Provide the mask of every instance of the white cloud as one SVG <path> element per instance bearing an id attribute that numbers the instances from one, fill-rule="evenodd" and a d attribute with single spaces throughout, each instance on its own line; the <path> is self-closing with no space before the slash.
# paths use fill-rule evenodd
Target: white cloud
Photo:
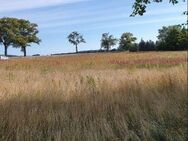
<path id="1" fill-rule="evenodd" d="M 130 22 L 124 22 L 118 21 L 112 18 L 111 21 L 107 22 L 110 24 L 105 24 L 107 19 L 101 20 L 100 20 L 97 22 L 91 22 L 90 24 L 90 20 L 84 21 L 80 21 L 64 22 L 60 22 L 52 24 L 50 23 L 41 25 L 41 28 L 52 28 L 63 27 L 71 25 L 84 25 L 88 23 L 89 26 L 86 28 L 84 29 L 89 30 L 103 29 L 108 28 L 114 28 L 130 26 L 141 25 L 156 24 L 160 23 L 173 22 L 180 22 L 180 23 L 185 21 L 185 19 L 186 18 L 177 16 L 178 17 L 173 17 L 157 19 L 138 20 Z M 99 19 L 94 19 L 92 20 L 96 21 Z M 117 21 L 118 22 L 113 22 L 113 21 Z"/>
<path id="2" fill-rule="evenodd" d="M 5 0 L 7 1 L 3 0 L 0 0 L 0 12 L 14 11 L 18 10 L 22 10 L 36 8 L 44 7 L 49 6 L 57 5 L 62 4 L 75 3 L 83 1 L 89 1 L 87 0 Z"/>
<path id="3" fill-rule="evenodd" d="M 87 25 L 86 28 L 93 26 L 92 28 L 98 28 L 113 27 L 126 26 L 144 24 L 150 24 L 164 22 L 169 22 L 179 20 L 183 21 L 185 16 L 181 16 L 182 6 L 171 7 L 169 8 L 163 7 L 159 9 L 155 8 L 148 12 L 142 17 L 136 16 L 138 17 L 130 18 L 129 15 L 131 11 L 123 5 L 117 7 L 110 3 L 103 5 L 90 5 L 85 8 L 81 7 L 69 9 L 56 8 L 37 10 L 29 11 L 7 12 L 4 16 L 22 18 L 30 20 L 32 22 L 38 23 L 40 29 L 46 29 L 51 28 L 73 26 L 71 27 L 79 26 L 83 26 Z M 14 10 L 20 10 L 41 7 L 61 4 L 80 2 L 83 1 L 92 1 L 90 0 L 39 0 L 35 3 L 30 0 L 10 0 L 5 2 L 1 2 L 4 0 L 0 0 L 0 11 L 1 13 L 2 7 L 6 10 L 6 5 L 9 5 L 9 11 Z"/>

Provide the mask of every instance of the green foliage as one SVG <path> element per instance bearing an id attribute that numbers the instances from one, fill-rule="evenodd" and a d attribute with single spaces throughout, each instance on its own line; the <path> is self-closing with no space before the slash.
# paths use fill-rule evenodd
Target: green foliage
<path id="1" fill-rule="evenodd" d="M 29 21 L 22 19 L 10 18 L 6 18 L 6 17 L 0 19 L 0 43 L 2 43 L 4 45 L 5 49 L 5 56 L 7 56 L 7 49 L 11 44 L 13 47 L 20 48 L 22 49 L 20 50 L 24 52 L 24 56 L 26 56 L 26 48 L 28 45 L 29 47 L 31 43 L 35 43 L 39 44 L 40 40 L 37 36 L 38 31 L 37 28 L 38 27 L 37 24 L 31 23 Z"/>
<path id="2" fill-rule="evenodd" d="M 129 47 L 129 51 L 132 52 L 137 52 L 138 50 L 138 46 L 135 42 L 134 44 L 130 44 Z"/>
<path id="3" fill-rule="evenodd" d="M 75 31 L 71 33 L 70 33 L 68 37 L 67 37 L 69 42 L 74 45 L 75 45 L 76 49 L 76 53 L 78 53 L 78 44 L 82 43 L 86 43 L 85 40 L 82 35 L 79 35 L 81 34 Z"/>
<path id="4" fill-rule="evenodd" d="M 159 34 L 157 44 L 157 49 L 160 50 L 164 50 L 168 51 L 169 50 L 175 51 L 176 50 L 184 50 L 188 49 L 188 37 L 187 30 L 186 28 L 179 25 L 175 25 L 173 26 L 164 27 L 161 29 L 159 29 Z"/>
<path id="5" fill-rule="evenodd" d="M 146 11 L 147 5 L 153 2 L 158 3 L 165 1 L 163 0 L 135 0 L 135 1 L 132 7 L 133 9 L 133 11 L 131 15 L 129 16 L 133 16 L 133 17 L 137 15 L 138 15 L 142 16 Z M 172 3 L 173 5 L 177 4 L 180 0 L 169 0 L 169 3 Z M 182 14 L 187 16 L 188 15 L 188 11 L 187 10 L 183 12 L 184 13 Z M 188 25 L 188 20 L 186 20 L 185 23 L 180 24 L 182 25 Z M 182 0 L 180 1 L 186 2 L 186 0 Z"/>
<path id="6" fill-rule="evenodd" d="M 137 38 L 132 35 L 134 34 L 127 32 L 125 33 L 123 33 L 120 39 L 119 46 L 119 50 L 129 50 L 131 47 L 132 49 L 135 48 L 134 45 L 135 47 L 134 42 L 135 42 Z"/>
<path id="7" fill-rule="evenodd" d="M 13 47 L 18 47 L 22 49 L 20 50 L 24 52 L 24 56 L 26 56 L 26 48 L 28 45 L 29 47 L 31 43 L 34 43 L 39 44 L 41 40 L 37 37 L 38 32 L 39 32 L 37 28 L 38 26 L 37 24 L 31 23 L 30 22 L 26 20 L 20 19 L 18 22 L 18 32 L 16 33 L 16 37 L 14 41 Z"/>
<path id="8" fill-rule="evenodd" d="M 109 35 L 109 33 L 103 33 L 102 35 L 101 44 L 101 48 L 103 48 L 108 51 L 110 50 L 112 46 L 115 46 L 118 40 L 117 39 L 112 36 L 114 35 Z"/>
<path id="9" fill-rule="evenodd" d="M 135 0 L 133 7 L 133 11 L 131 15 L 132 16 L 140 15 L 141 17 L 146 11 L 147 5 L 151 3 L 151 2 L 155 2 L 158 3 L 164 1 L 162 0 Z M 172 3 L 173 5 L 178 3 L 178 0 L 169 0 L 169 3 Z M 184 1 L 186 0 L 182 0 Z"/>
<path id="10" fill-rule="evenodd" d="M 1 43 L 4 47 L 4 55 L 7 56 L 7 50 L 9 46 L 13 44 L 13 42 L 15 39 L 15 32 L 17 32 L 17 28 L 16 28 L 18 24 L 18 19 L 14 18 L 10 18 L 4 17 L 6 18 L 1 18 L 0 21 L 0 45 Z"/>
<path id="11" fill-rule="evenodd" d="M 156 50 L 156 46 L 154 42 L 151 40 L 145 42 L 142 38 L 141 40 L 138 46 L 139 46 L 139 51 L 155 51 Z"/>

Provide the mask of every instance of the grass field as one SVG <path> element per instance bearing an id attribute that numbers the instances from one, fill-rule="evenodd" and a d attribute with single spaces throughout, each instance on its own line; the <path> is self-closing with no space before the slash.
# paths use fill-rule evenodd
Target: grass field
<path id="1" fill-rule="evenodd" d="M 72 56 L 56 57 L 45 57 L 21 59 L 14 59 L 6 61 L 0 61 L 0 141 L 185 141 L 187 138 L 187 128 L 188 124 L 187 115 L 187 53 L 185 52 L 150 52 L 148 53 L 116 53 L 94 54 L 85 54 Z"/>

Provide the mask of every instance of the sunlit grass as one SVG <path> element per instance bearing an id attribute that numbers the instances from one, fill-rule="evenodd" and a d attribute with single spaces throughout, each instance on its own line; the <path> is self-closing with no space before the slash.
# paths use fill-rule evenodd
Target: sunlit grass
<path id="1" fill-rule="evenodd" d="M 149 53 L 118 53 L 96 54 L 59 57 L 46 57 L 30 59 L 16 59 L 0 62 L 0 140 L 4 141 L 8 140 L 15 141 L 32 141 L 37 140 L 64 141 L 99 141 L 114 140 L 137 141 L 141 140 L 166 141 L 186 141 L 187 121 L 187 69 L 186 52 L 151 52 Z"/>

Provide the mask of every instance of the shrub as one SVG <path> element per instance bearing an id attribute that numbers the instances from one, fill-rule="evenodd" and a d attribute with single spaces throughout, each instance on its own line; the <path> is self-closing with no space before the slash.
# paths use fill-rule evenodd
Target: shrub
<path id="1" fill-rule="evenodd" d="M 136 44 L 131 44 L 129 47 L 129 51 L 132 52 L 137 52 L 138 50 L 138 45 Z"/>

